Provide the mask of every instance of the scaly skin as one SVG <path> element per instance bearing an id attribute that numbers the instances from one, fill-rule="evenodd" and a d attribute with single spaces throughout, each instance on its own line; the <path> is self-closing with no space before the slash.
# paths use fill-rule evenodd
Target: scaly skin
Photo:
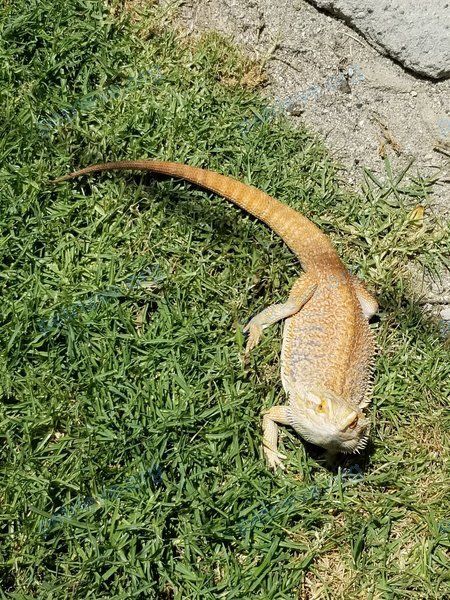
<path id="1" fill-rule="evenodd" d="M 305 272 L 295 283 L 286 303 L 269 306 L 251 320 L 245 329 L 249 334 L 246 352 L 250 351 L 258 342 L 264 328 L 282 319 L 286 319 L 281 360 L 281 373 L 283 386 L 288 396 L 288 404 L 273 407 L 263 415 L 263 449 L 270 466 L 283 468 L 283 455 L 277 451 L 278 424 L 290 425 L 304 438 L 326 449 L 330 453 L 359 451 L 367 443 L 369 424 L 362 410 L 370 401 L 370 384 L 374 350 L 374 342 L 367 321 L 377 311 L 377 302 L 365 289 L 359 280 L 350 275 L 338 256 L 329 238 L 304 216 L 254 187 L 214 172 L 177 163 L 147 160 L 104 163 L 90 166 L 53 181 L 57 183 L 91 172 L 129 169 L 148 171 L 181 178 L 221 195 L 264 222 L 277 233 L 298 257 Z"/>

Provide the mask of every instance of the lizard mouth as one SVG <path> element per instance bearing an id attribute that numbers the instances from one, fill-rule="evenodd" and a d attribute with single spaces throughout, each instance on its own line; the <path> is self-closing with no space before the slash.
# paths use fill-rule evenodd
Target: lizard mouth
<path id="1" fill-rule="evenodd" d="M 332 425 L 324 432 L 318 431 L 319 427 L 311 423 L 309 418 L 299 418 L 299 415 L 293 411 L 288 411 L 288 423 L 293 429 L 307 441 L 325 449 L 333 453 L 341 453 L 348 454 L 361 452 L 366 446 L 368 442 L 370 426 L 368 421 L 361 416 L 358 421 L 355 427 L 351 427 L 344 431 L 339 430 L 336 426 Z"/>

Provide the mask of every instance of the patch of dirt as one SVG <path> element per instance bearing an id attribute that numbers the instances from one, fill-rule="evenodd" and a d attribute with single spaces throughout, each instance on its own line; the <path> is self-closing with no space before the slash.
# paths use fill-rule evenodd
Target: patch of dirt
<path id="1" fill-rule="evenodd" d="M 322 600 L 334 598 L 362 599 L 370 596 L 361 595 L 361 582 L 357 571 L 351 566 L 352 562 L 351 553 L 347 545 L 342 544 L 339 548 L 322 554 L 315 560 L 311 570 L 307 573 L 299 595 L 299 600 Z M 370 597 L 374 600 L 381 600 L 381 596 L 372 589 L 373 594 Z"/>
<path id="2" fill-rule="evenodd" d="M 180 26 L 194 34 L 208 30 L 218 31 L 230 37 L 251 56 L 263 62 L 269 78 L 265 91 L 271 102 L 287 112 L 294 123 L 301 121 L 321 136 L 333 157 L 344 166 L 343 180 L 350 187 L 358 187 L 363 179 L 363 167 L 368 167 L 381 179 L 385 178 L 384 157 L 388 157 L 396 173 L 413 160 L 410 176 L 420 175 L 438 179 L 424 217 L 432 222 L 436 215 L 444 219 L 450 215 L 449 173 L 450 139 L 450 80 L 436 82 L 416 77 L 374 49 L 357 33 L 342 22 L 320 12 L 304 0 L 285 1 L 276 4 L 270 0 L 189 0 L 183 3 L 178 17 Z M 450 273 L 443 273 L 440 282 L 425 276 L 414 277 L 422 302 L 438 313 L 448 302 L 450 294 Z"/>

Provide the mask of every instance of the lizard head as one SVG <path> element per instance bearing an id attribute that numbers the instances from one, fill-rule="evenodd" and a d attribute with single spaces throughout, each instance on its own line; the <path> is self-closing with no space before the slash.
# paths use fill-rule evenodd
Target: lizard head
<path id="1" fill-rule="evenodd" d="M 369 421 L 361 410 L 353 408 L 340 397 L 327 390 L 314 391 L 302 390 L 291 405 L 292 425 L 297 432 L 308 441 L 326 449 L 331 453 L 347 453 L 358 452 L 366 446 L 368 440 L 369 426 Z"/>

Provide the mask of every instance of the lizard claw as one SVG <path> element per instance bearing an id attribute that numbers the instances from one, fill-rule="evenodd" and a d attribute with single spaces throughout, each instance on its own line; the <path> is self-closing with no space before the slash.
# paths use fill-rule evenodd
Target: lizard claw
<path id="1" fill-rule="evenodd" d="M 285 470 L 285 466 L 282 461 L 287 458 L 286 455 L 283 454 L 270 448 L 263 444 L 263 451 L 265 455 L 268 464 L 271 469 L 276 470 L 279 468 L 282 470 Z"/>
<path id="2" fill-rule="evenodd" d="M 245 355 L 248 355 L 255 346 L 259 343 L 263 330 L 261 326 L 254 323 L 253 324 L 251 320 L 248 325 L 243 329 L 244 333 L 249 332 L 248 340 L 245 351 Z"/>

